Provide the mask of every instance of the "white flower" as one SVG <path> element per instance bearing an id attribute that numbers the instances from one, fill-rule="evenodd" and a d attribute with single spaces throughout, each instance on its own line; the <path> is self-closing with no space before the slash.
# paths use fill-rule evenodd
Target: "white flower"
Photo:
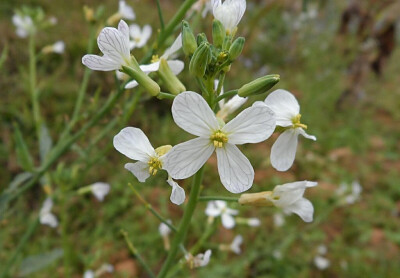
<path id="1" fill-rule="evenodd" d="M 134 20 L 135 18 L 136 17 L 132 7 L 128 6 L 124 0 L 120 0 L 119 3 L 119 8 L 118 12 L 120 16 L 124 19 L 130 20 Z"/>
<path id="2" fill-rule="evenodd" d="M 51 214 L 51 210 L 53 206 L 53 202 L 51 198 L 49 197 L 48 197 L 43 204 L 39 214 L 39 220 L 41 224 L 50 226 L 50 227 L 54 228 L 58 226 L 58 221 L 56 217 L 52 212 Z"/>
<path id="3" fill-rule="evenodd" d="M 273 220 L 275 227 L 280 227 L 284 225 L 285 221 L 284 215 L 281 213 L 275 213 L 273 216 Z"/>
<path id="4" fill-rule="evenodd" d="M 270 201 L 277 207 L 282 208 L 286 212 L 294 213 L 301 217 L 303 221 L 307 222 L 311 222 L 313 219 L 313 215 L 314 209 L 312 203 L 308 200 L 303 197 L 306 188 L 316 186 L 318 182 L 302 181 L 297 182 L 289 183 L 283 185 L 279 185 L 274 188 L 273 193 L 265 197 Z"/>
<path id="5" fill-rule="evenodd" d="M 243 241 L 243 237 L 241 235 L 237 235 L 232 242 L 230 246 L 230 250 L 236 254 L 240 255 L 241 251 L 240 245 L 241 245 Z"/>
<path id="6" fill-rule="evenodd" d="M 330 265 L 330 261 L 328 259 L 318 255 L 314 257 L 314 263 L 315 265 L 318 269 L 323 270 L 327 269 Z"/>
<path id="7" fill-rule="evenodd" d="M 97 199 L 101 202 L 104 200 L 105 196 L 109 193 L 110 189 L 110 185 L 107 183 L 101 182 L 97 182 L 91 185 L 90 184 L 91 190 L 92 192 Z"/>
<path id="8" fill-rule="evenodd" d="M 139 162 L 125 164 L 125 169 L 129 170 L 140 182 L 144 182 L 151 175 L 155 175 L 163 166 L 165 154 L 172 146 L 163 146 L 156 149 L 153 148 L 146 135 L 140 129 L 132 127 L 127 127 L 123 129 L 114 137 L 113 142 L 115 148 L 130 159 L 136 160 Z M 172 203 L 179 205 L 183 203 L 185 199 L 185 193 L 182 187 L 181 187 L 169 177 L 167 181 L 172 188 L 172 191 L 170 199 Z"/>
<path id="9" fill-rule="evenodd" d="M 132 39 L 130 43 L 130 49 L 137 48 L 141 48 L 146 45 L 146 44 L 150 37 L 152 33 L 152 29 L 150 25 L 146 25 L 142 28 L 140 28 L 140 26 L 136 24 L 133 24 L 129 26 L 131 39 Z"/>
<path id="10" fill-rule="evenodd" d="M 171 228 L 170 230 L 169 226 L 162 222 L 159 226 L 158 230 L 159 230 L 160 235 L 163 237 L 168 236 L 171 232 Z M 167 220 L 168 223 L 171 223 L 171 220 Z"/>
<path id="11" fill-rule="evenodd" d="M 131 58 L 130 56 L 129 37 L 129 28 L 125 21 L 121 20 L 118 26 L 118 29 L 110 27 L 104 28 L 100 33 L 97 39 L 98 46 L 104 55 L 103 56 L 93 55 L 85 55 L 82 59 L 82 63 L 89 68 L 93 70 L 106 71 L 116 70 L 121 69 L 122 66 L 129 66 Z"/>
<path id="12" fill-rule="evenodd" d="M 327 247 L 324 245 L 322 244 L 317 247 L 317 252 L 321 255 L 325 255 L 327 252 Z"/>
<path id="13" fill-rule="evenodd" d="M 300 107 L 295 97 L 290 92 L 280 89 L 271 93 L 265 100 L 265 104 L 275 113 L 276 121 L 276 125 L 287 128 L 278 138 L 271 148 L 271 163 L 273 167 L 279 171 L 286 171 L 291 167 L 294 161 L 298 142 L 298 135 L 300 134 L 307 138 L 315 141 L 317 137 L 308 134 L 304 131 L 305 125 L 300 123 Z"/>
<path id="14" fill-rule="evenodd" d="M 83 276 L 83 278 L 95 278 L 95 274 L 92 270 L 89 270 L 85 271 L 85 272 Z"/>
<path id="15" fill-rule="evenodd" d="M 202 253 L 199 254 L 194 257 L 189 253 L 186 254 L 185 257 L 191 268 L 203 267 L 207 265 L 209 263 L 212 252 L 209 248 L 204 254 Z"/>
<path id="16" fill-rule="evenodd" d="M 257 227 L 261 225 L 261 223 L 260 219 L 256 218 L 249 218 L 247 222 L 248 225 L 252 227 Z"/>
<path id="17" fill-rule="evenodd" d="M 227 206 L 227 202 L 219 200 L 215 201 L 212 201 L 208 202 L 207 207 L 205 212 L 207 216 L 216 217 L 220 216 L 222 221 L 223 226 L 228 229 L 234 228 L 235 224 L 235 220 L 233 216 L 238 214 L 238 211 L 230 208 Z"/>
<path id="18" fill-rule="evenodd" d="M 32 19 L 30 16 L 24 15 L 14 14 L 12 18 L 12 20 L 13 24 L 17 27 L 16 32 L 17 36 L 22 37 L 20 38 L 25 38 L 29 35 L 34 33 L 35 31 L 35 27 Z"/>
<path id="19" fill-rule="evenodd" d="M 211 0 L 213 11 L 214 17 L 222 23 L 228 33 L 234 33 L 246 9 L 246 0 L 225 0 L 222 4 L 222 0 Z"/>
<path id="20" fill-rule="evenodd" d="M 343 197 L 345 203 L 349 204 L 350 205 L 355 203 L 360 198 L 362 190 L 362 187 L 358 181 L 353 181 L 350 187 L 347 183 L 342 183 L 338 189 L 336 191 L 336 195 L 340 196 L 338 197 Z"/>
<path id="21" fill-rule="evenodd" d="M 280 260 L 282 259 L 282 254 L 280 250 L 274 250 L 272 254 L 275 259 Z"/>
<path id="22" fill-rule="evenodd" d="M 208 13 L 212 11 L 212 8 L 210 0 L 199 0 L 191 7 L 191 11 L 194 12 L 194 11 L 201 12 L 202 17 L 204 18 L 206 17 Z"/>
<path id="23" fill-rule="evenodd" d="M 62 41 L 60 40 L 56 42 L 52 45 L 52 49 L 54 53 L 56 53 L 60 54 L 64 53 L 65 47 L 65 43 Z"/>
<path id="24" fill-rule="evenodd" d="M 239 193 L 248 190 L 252 185 L 254 177 L 254 170 L 248 159 L 243 155 L 236 145 L 248 143 L 257 143 L 266 140 L 273 132 L 275 128 L 275 119 L 272 111 L 267 106 L 251 107 L 244 110 L 230 122 L 226 124 L 217 120 L 214 113 L 203 98 L 197 93 L 188 91 L 182 93 L 175 97 L 172 107 L 172 112 L 175 123 L 184 130 L 199 137 L 177 145 L 167 154 L 164 163 L 164 167 L 173 178 L 178 179 L 184 179 L 189 177 L 196 173 L 205 163 L 215 150 L 217 155 L 218 165 L 218 169 L 221 181 L 227 190 L 233 193 Z"/>
<path id="25" fill-rule="evenodd" d="M 244 98 L 237 95 L 236 95 L 230 99 L 226 102 L 224 98 L 218 102 L 220 109 L 217 114 L 217 118 L 218 117 L 224 120 L 225 118 L 234 112 L 239 108 L 246 102 L 248 98 Z M 215 80 L 214 84 L 216 89 L 218 86 L 219 81 Z M 220 95 L 224 94 L 224 90 L 222 87 Z"/>

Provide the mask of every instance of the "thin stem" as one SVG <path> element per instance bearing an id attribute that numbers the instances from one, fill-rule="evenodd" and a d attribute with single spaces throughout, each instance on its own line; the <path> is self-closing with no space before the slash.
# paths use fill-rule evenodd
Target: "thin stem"
<path id="1" fill-rule="evenodd" d="M 217 89 L 216 91 L 216 95 L 219 96 L 221 92 L 224 82 L 226 74 L 224 71 L 220 76 Z"/>
<path id="2" fill-rule="evenodd" d="M 134 187 L 132 184 L 128 183 L 128 185 L 132 190 L 142 204 L 144 204 L 147 209 L 163 223 L 167 225 L 169 228 L 175 232 L 178 232 L 177 228 L 166 220 L 163 216 L 160 215 L 157 211 L 152 208 L 151 204 L 146 201 L 141 195 Z"/>
<path id="3" fill-rule="evenodd" d="M 33 117 L 37 139 L 40 140 L 40 127 L 41 123 L 40 112 L 39 99 L 38 92 L 36 88 L 36 63 L 35 44 L 35 40 L 34 35 L 30 35 L 29 40 L 29 90 L 31 98 L 33 113 Z"/>
<path id="4" fill-rule="evenodd" d="M 172 99 L 172 101 L 175 97 L 175 95 L 168 93 L 160 92 L 157 97 L 157 98 L 162 99 Z"/>
<path id="5" fill-rule="evenodd" d="M 126 231 L 121 229 L 120 232 L 124 238 L 127 245 L 132 254 L 133 255 L 134 255 L 139 262 L 144 268 L 150 277 L 155 278 L 157 278 L 156 277 L 149 266 L 147 264 L 133 244 L 130 240 L 128 235 Z"/>
<path id="6" fill-rule="evenodd" d="M 225 98 L 230 97 L 237 95 L 238 91 L 239 90 L 233 90 L 229 91 L 217 97 L 216 101 L 219 101 Z"/>
<path id="7" fill-rule="evenodd" d="M 67 197 L 65 193 L 66 191 L 65 185 L 61 185 L 62 191 L 63 189 L 63 194 L 61 194 L 62 205 L 61 224 L 61 232 L 62 244 L 64 253 L 63 255 L 64 273 L 64 277 L 71 277 L 71 246 L 69 242 L 68 233 L 67 228 L 68 230 L 68 216 Z"/>
<path id="8" fill-rule="evenodd" d="M 157 277 L 160 278 L 165 278 L 176 256 L 179 247 L 184 241 L 195 209 L 200 191 L 201 184 L 203 177 L 204 165 L 194 176 L 190 193 L 189 200 L 187 205 L 181 222 L 177 233 L 174 238 L 166 260 L 160 272 Z"/>
<path id="9" fill-rule="evenodd" d="M 233 197 L 217 196 L 201 196 L 197 199 L 200 201 L 206 201 L 221 200 L 229 202 L 238 202 L 239 198 L 237 197 Z"/>
<path id="10" fill-rule="evenodd" d="M 29 240 L 38 226 L 39 222 L 38 218 L 36 217 L 30 224 L 27 229 L 23 236 L 19 242 L 17 247 L 15 248 L 14 252 L 7 262 L 7 263 L 4 264 L 5 267 L 3 271 L 0 275 L 0 278 L 3 278 L 8 277 L 8 273 L 15 262 L 18 256 L 22 249 Z"/>
<path id="11" fill-rule="evenodd" d="M 161 27 L 161 31 L 163 31 L 165 27 L 163 16 L 163 14 L 161 8 L 160 1 L 158 0 L 156 0 L 158 13 L 159 18 Z"/>

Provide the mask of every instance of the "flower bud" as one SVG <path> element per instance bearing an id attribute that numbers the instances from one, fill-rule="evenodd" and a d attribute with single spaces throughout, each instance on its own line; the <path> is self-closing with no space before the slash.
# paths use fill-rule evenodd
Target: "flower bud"
<path id="1" fill-rule="evenodd" d="M 205 42 L 200 45 L 196 50 L 191 60 L 189 65 L 189 69 L 190 73 L 198 77 L 203 77 L 205 73 L 207 67 L 211 60 L 212 56 L 210 45 L 209 43 Z"/>
<path id="2" fill-rule="evenodd" d="M 158 73 L 166 88 L 169 92 L 175 95 L 177 95 L 182 92 L 186 91 L 185 87 L 172 71 L 169 66 L 166 60 L 162 58 L 161 57 Z"/>
<path id="3" fill-rule="evenodd" d="M 160 88 L 158 84 L 142 71 L 138 66 L 134 69 L 130 67 L 124 66 L 122 66 L 122 71 L 127 74 L 134 79 L 142 86 L 146 89 L 145 90 L 153 96 L 157 96 L 160 92 Z"/>
<path id="4" fill-rule="evenodd" d="M 280 81 L 280 76 L 276 74 L 271 74 L 273 75 L 268 75 L 264 76 L 252 81 L 249 83 L 242 86 L 238 91 L 238 95 L 242 97 L 246 97 L 251 95 L 255 95 L 264 93 L 270 89 L 276 84 Z"/>
<path id="5" fill-rule="evenodd" d="M 212 29 L 212 31 L 213 43 L 216 47 L 221 48 L 225 38 L 226 34 L 225 29 L 223 25 L 220 21 L 215 19 L 213 22 Z"/>
<path id="6" fill-rule="evenodd" d="M 229 49 L 229 57 L 231 61 L 233 61 L 237 58 L 238 58 L 242 51 L 244 46 L 245 40 L 243 37 L 238 37 L 232 44 Z"/>
<path id="7" fill-rule="evenodd" d="M 187 21 L 182 21 L 182 47 L 185 54 L 185 55 L 189 56 L 193 55 L 193 54 L 197 48 L 197 43 L 193 33 Z"/>
<path id="8" fill-rule="evenodd" d="M 239 199 L 239 204 L 243 205 L 262 206 L 274 206 L 274 204 L 267 197 L 272 195 L 272 191 L 263 191 L 265 192 L 254 193 L 250 193 L 242 194 Z"/>
<path id="9" fill-rule="evenodd" d="M 83 8 L 84 16 L 86 21 L 90 23 L 96 22 L 95 21 L 94 13 L 93 9 L 85 5 Z"/>
<path id="10" fill-rule="evenodd" d="M 207 38 L 205 34 L 206 33 L 202 33 L 198 34 L 196 40 L 197 40 L 197 44 L 199 47 L 202 43 L 207 42 L 208 42 Z"/>

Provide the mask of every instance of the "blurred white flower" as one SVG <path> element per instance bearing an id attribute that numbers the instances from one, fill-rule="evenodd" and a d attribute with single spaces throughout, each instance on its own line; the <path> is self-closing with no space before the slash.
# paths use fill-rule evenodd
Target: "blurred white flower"
<path id="1" fill-rule="evenodd" d="M 346 183 L 342 183 L 335 192 L 337 196 L 343 198 L 344 202 L 350 205 L 353 204 L 360 199 L 361 194 L 362 190 L 362 187 L 358 181 L 353 181 L 350 185 Z"/>
<path id="2" fill-rule="evenodd" d="M 166 224 L 162 222 L 159 226 L 158 231 L 159 229 L 159 232 L 162 237 L 167 236 L 171 233 L 171 229 Z M 167 220 L 168 223 L 171 223 L 171 220 Z"/>
<path id="3" fill-rule="evenodd" d="M 230 246 L 230 250 L 234 253 L 239 255 L 241 253 L 241 249 L 240 247 L 243 242 L 243 237 L 241 235 L 237 235 L 233 240 Z"/>
<path id="4" fill-rule="evenodd" d="M 13 23 L 16 27 L 16 34 L 21 38 L 25 38 L 34 33 L 35 31 L 35 27 L 32 19 L 30 16 L 24 15 L 14 14 L 12 18 Z"/>
<path id="5" fill-rule="evenodd" d="M 274 188 L 273 193 L 265 197 L 270 201 L 277 207 L 282 208 L 286 212 L 294 213 L 301 217 L 303 221 L 307 222 L 311 222 L 313 219 L 313 215 L 314 209 L 312 203 L 308 200 L 303 197 L 306 188 L 317 186 L 317 182 L 303 181 L 288 183 L 283 185 L 279 185 Z"/>
<path id="6" fill-rule="evenodd" d="M 175 123 L 184 130 L 199 137 L 177 145 L 172 148 L 168 153 L 164 161 L 164 167 L 173 178 L 178 179 L 184 179 L 189 177 L 196 173 L 207 161 L 214 151 L 216 151 L 218 164 L 218 170 L 221 182 L 227 190 L 233 193 L 239 193 L 247 190 L 252 186 L 254 177 L 254 170 L 248 159 L 243 154 L 236 145 L 248 143 L 257 143 L 266 140 L 273 132 L 275 128 L 275 119 L 271 110 L 267 106 L 259 107 L 250 107 L 244 110 L 227 124 L 217 120 L 216 116 L 202 96 L 194 92 L 187 91 L 176 96 L 173 102 L 172 108 L 172 112 Z"/>
<path id="7" fill-rule="evenodd" d="M 285 221 L 284 215 L 281 213 L 275 213 L 273 216 L 273 220 L 275 227 L 280 227 L 284 225 Z"/>
<path id="8" fill-rule="evenodd" d="M 323 270 L 327 269 L 330 265 L 330 261 L 328 259 L 318 255 L 314 257 L 314 263 L 315 265 L 318 269 Z"/>
<path id="9" fill-rule="evenodd" d="M 170 150 L 171 146 L 164 146 L 154 149 L 147 137 L 140 128 L 128 127 L 123 129 L 114 137 L 113 142 L 115 149 L 129 158 L 139 162 L 125 164 L 125 169 L 129 170 L 140 182 L 144 182 L 150 175 L 154 175 L 161 169 L 163 169 L 163 165 L 165 158 L 165 154 Z M 169 177 L 167 181 L 172 188 L 170 199 L 172 203 L 179 205 L 183 203 L 185 199 L 185 193 L 182 187 L 181 187 Z"/>
<path id="10" fill-rule="evenodd" d="M 98 46 L 104 55 L 102 56 L 88 54 L 82 57 L 82 63 L 89 68 L 93 70 L 106 71 L 117 70 L 122 68 L 122 66 L 128 66 L 131 62 L 130 50 L 129 41 L 129 28 L 125 21 L 121 20 L 118 25 L 118 29 L 110 27 L 105 27 L 100 33 L 97 39 Z"/>
<path id="11" fill-rule="evenodd" d="M 202 17 L 204 18 L 206 17 L 208 13 L 212 11 L 211 1 L 209 0 L 199 0 L 191 7 L 191 11 L 194 12 L 194 11 L 198 12 L 201 12 Z"/>
<path id="12" fill-rule="evenodd" d="M 192 268 L 203 267 L 207 265 L 209 263 L 212 252 L 209 248 L 204 254 L 202 253 L 199 254 L 194 257 L 189 253 L 186 254 L 185 257 L 191 269 Z"/>
<path id="13" fill-rule="evenodd" d="M 56 17 L 52 16 L 48 18 L 50 19 L 49 20 L 50 24 L 55 25 L 58 23 L 58 19 Z"/>
<path id="14" fill-rule="evenodd" d="M 50 227 L 54 228 L 58 226 L 58 221 L 56 217 L 52 212 L 51 214 L 51 210 L 53 206 L 53 202 L 51 198 L 49 196 L 44 202 L 40 211 L 39 216 L 39 220 L 41 224 L 50 226 Z"/>
<path id="15" fill-rule="evenodd" d="M 138 24 L 133 24 L 129 26 L 131 39 L 130 44 L 130 49 L 137 48 L 141 48 L 146 45 L 147 42 L 151 36 L 152 32 L 152 29 L 150 25 L 144 25 L 142 29 Z"/>
<path id="16" fill-rule="evenodd" d="M 83 278 L 95 278 L 95 274 L 92 270 L 88 270 L 84 272 Z"/>
<path id="17" fill-rule="evenodd" d="M 213 9 L 213 14 L 216 19 L 220 21 L 225 26 L 226 32 L 230 34 L 235 33 L 237 27 L 246 9 L 246 0 L 225 0 L 222 4 L 222 0 L 211 0 L 211 4 Z"/>
<path id="18" fill-rule="evenodd" d="M 91 278 L 100 277 L 102 274 L 107 273 L 111 273 L 115 270 L 114 269 L 113 265 L 107 263 L 102 265 L 101 266 L 101 267 L 94 272 L 95 271 L 89 270 L 85 271 L 83 278 Z"/>
<path id="19" fill-rule="evenodd" d="M 97 199 L 101 202 L 104 200 L 105 196 L 109 193 L 110 189 L 110 185 L 107 183 L 101 182 L 97 182 L 91 185 L 90 184 L 91 190 L 92 192 Z"/>
<path id="20" fill-rule="evenodd" d="M 260 219 L 256 218 L 249 218 L 247 222 L 249 226 L 253 227 L 257 227 L 261 225 L 261 223 Z"/>
<path id="21" fill-rule="evenodd" d="M 118 12 L 121 17 L 121 18 L 129 20 L 134 20 L 136 16 L 135 15 L 133 8 L 131 6 L 127 5 L 125 1 L 124 0 L 120 0 L 119 3 L 119 8 Z"/>
<path id="22" fill-rule="evenodd" d="M 317 249 L 318 254 L 323 255 L 327 254 L 327 247 L 324 245 L 322 244 L 318 246 Z"/>
<path id="23" fill-rule="evenodd" d="M 315 141 L 316 137 L 306 133 L 303 128 L 307 128 L 308 127 L 300 122 L 301 115 L 300 112 L 300 107 L 295 97 L 290 92 L 279 89 L 271 93 L 265 100 L 265 104 L 275 113 L 276 121 L 276 125 L 286 128 L 286 130 L 281 134 L 273 145 L 271 151 L 271 163 L 273 167 L 279 171 L 286 171 L 291 167 L 294 161 L 298 142 L 298 135 L 300 134 L 307 138 Z"/>
<path id="24" fill-rule="evenodd" d="M 57 41 L 57 42 L 53 44 L 53 52 L 56 53 L 60 54 L 64 53 L 65 47 L 65 43 L 62 41 L 61 40 Z"/>
<path id="25" fill-rule="evenodd" d="M 272 254 L 275 259 L 280 260 L 282 259 L 282 254 L 280 250 L 274 250 Z"/>
<path id="26" fill-rule="evenodd" d="M 235 225 L 235 220 L 233 216 L 238 214 L 238 211 L 230 208 L 227 206 L 227 202 L 219 200 L 215 201 L 212 201 L 208 202 L 207 206 L 205 211 L 206 215 L 213 217 L 221 217 L 221 220 L 224 227 L 228 229 L 232 229 Z"/>
<path id="27" fill-rule="evenodd" d="M 248 98 L 246 97 L 244 98 L 237 95 L 236 95 L 229 99 L 226 103 L 225 99 L 223 99 L 218 102 L 220 109 L 217 113 L 217 117 L 223 119 L 221 120 L 225 120 L 228 116 L 234 112 L 239 108 L 246 102 Z M 219 81 L 215 79 L 214 83 L 215 89 L 217 89 Z M 224 90 L 222 86 L 220 95 L 224 94 Z"/>

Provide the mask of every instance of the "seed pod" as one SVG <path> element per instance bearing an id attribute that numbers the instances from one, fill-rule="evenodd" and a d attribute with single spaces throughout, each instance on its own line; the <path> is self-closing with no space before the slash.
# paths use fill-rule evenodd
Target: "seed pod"
<path id="1" fill-rule="evenodd" d="M 280 76 L 276 74 L 271 74 L 273 75 L 268 75 L 264 76 L 252 81 L 249 83 L 242 86 L 238 91 L 238 95 L 242 97 L 248 97 L 246 96 L 261 94 L 266 92 L 279 82 L 280 78 Z"/>
<path id="2" fill-rule="evenodd" d="M 225 29 L 223 25 L 220 21 L 215 19 L 213 22 L 212 28 L 212 32 L 213 42 L 214 46 L 221 48 L 225 38 L 226 34 Z"/>
<path id="3" fill-rule="evenodd" d="M 200 45 L 196 50 L 193 55 L 189 65 L 189 69 L 190 73 L 198 77 L 203 77 L 207 68 L 207 67 L 211 60 L 212 56 L 210 45 L 209 43 L 205 42 Z"/>
<path id="4" fill-rule="evenodd" d="M 189 56 L 193 55 L 193 54 L 197 48 L 197 43 L 193 33 L 187 21 L 182 21 L 182 47 L 185 54 L 185 55 Z"/>
<path id="5" fill-rule="evenodd" d="M 134 68 L 129 67 L 125 66 L 122 66 L 122 72 L 123 72 L 127 74 L 134 79 L 139 83 L 139 85 L 143 86 L 147 92 L 151 94 L 152 96 L 156 96 L 160 93 L 160 89 L 159 85 L 146 74 L 138 67 L 134 69 Z"/>
<path id="6" fill-rule="evenodd" d="M 246 39 L 242 37 L 238 37 L 232 44 L 229 49 L 229 58 L 232 62 L 233 61 L 237 58 L 238 58 L 242 51 L 244 46 L 245 40 Z"/>
<path id="7" fill-rule="evenodd" d="M 162 58 L 160 61 L 160 65 L 159 67 L 158 74 L 163 82 L 164 85 L 169 92 L 175 95 L 177 95 L 182 92 L 186 91 L 185 87 L 172 71 L 169 66 L 166 60 Z"/>

